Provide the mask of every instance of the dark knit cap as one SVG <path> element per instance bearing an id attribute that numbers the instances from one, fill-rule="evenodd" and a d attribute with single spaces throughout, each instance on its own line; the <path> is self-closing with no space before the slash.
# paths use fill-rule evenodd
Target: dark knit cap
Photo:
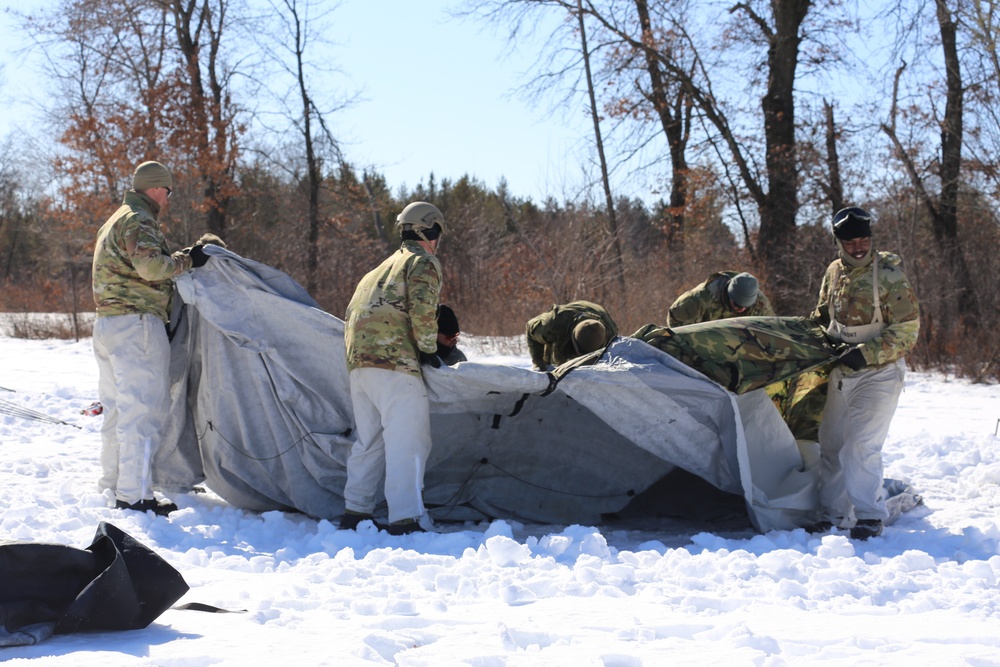
<path id="1" fill-rule="evenodd" d="M 438 308 L 437 314 L 438 332 L 450 337 L 460 333 L 460 326 L 456 315 L 452 309 L 447 305 L 441 304 Z"/>

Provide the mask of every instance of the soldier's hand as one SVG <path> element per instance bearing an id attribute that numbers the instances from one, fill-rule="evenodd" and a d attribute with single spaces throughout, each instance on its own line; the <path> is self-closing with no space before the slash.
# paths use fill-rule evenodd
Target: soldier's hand
<path id="1" fill-rule="evenodd" d="M 189 253 L 194 267 L 201 267 L 205 265 L 209 259 L 211 257 L 205 253 L 201 245 L 196 245 L 191 248 L 190 253 Z"/>
<path id="2" fill-rule="evenodd" d="M 868 364 L 861 350 L 860 346 L 857 346 L 840 355 L 839 360 L 841 364 L 854 371 L 858 371 L 866 367 Z"/>
<path id="3" fill-rule="evenodd" d="M 437 354 L 427 353 L 421 350 L 419 353 L 419 363 L 422 365 L 429 365 L 435 368 L 441 368 L 441 361 Z"/>

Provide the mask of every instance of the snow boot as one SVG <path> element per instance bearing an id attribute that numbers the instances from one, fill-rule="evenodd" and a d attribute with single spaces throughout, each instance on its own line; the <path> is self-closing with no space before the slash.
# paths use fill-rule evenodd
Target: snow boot
<path id="1" fill-rule="evenodd" d="M 850 531 L 850 537 L 853 539 L 864 540 L 881 535 L 883 528 L 883 523 L 881 519 L 859 519 L 854 527 Z"/>

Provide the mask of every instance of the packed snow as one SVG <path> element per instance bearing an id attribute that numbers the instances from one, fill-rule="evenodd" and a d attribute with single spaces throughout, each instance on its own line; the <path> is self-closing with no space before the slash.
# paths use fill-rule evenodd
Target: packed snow
<path id="1" fill-rule="evenodd" d="M 439 525 L 440 532 L 393 537 L 364 523 L 358 532 L 337 530 L 336 522 L 280 512 L 252 513 L 231 506 L 212 492 L 171 497 L 181 508 L 167 518 L 110 509 L 111 498 L 98 493 L 101 418 L 80 414 L 96 399 L 97 372 L 90 341 L 28 340 L 0 336 L 0 388 L 1 400 L 67 423 L 53 423 L 0 414 L 0 541 L 50 542 L 86 548 L 100 521 L 109 521 L 158 553 L 180 572 L 192 589 L 177 603 L 200 602 L 237 612 L 219 615 L 171 608 L 144 630 L 58 635 L 36 645 L 0 649 L 0 662 L 81 667 L 291 664 L 301 665 L 512 666 L 806 665 L 820 663 L 860 665 L 1000 665 L 1000 485 L 1000 386 L 971 384 L 934 374 L 910 373 L 885 446 L 886 476 L 912 483 L 925 501 L 869 542 L 852 541 L 845 533 L 815 536 L 799 530 L 758 534 L 742 520 L 716 524 L 677 520 L 595 526 L 540 526 L 508 521 Z M 528 367 L 529 361 L 516 345 L 466 337 L 463 347 L 472 359 Z"/>

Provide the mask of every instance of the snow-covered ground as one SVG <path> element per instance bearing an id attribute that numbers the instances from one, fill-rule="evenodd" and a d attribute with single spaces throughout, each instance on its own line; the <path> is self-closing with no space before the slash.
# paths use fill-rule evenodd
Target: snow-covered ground
<path id="1" fill-rule="evenodd" d="M 0 660 L 13 665 L 153 665 L 171 667 L 226 665 L 588 666 L 625 667 L 672 665 L 949 665 L 1000 666 L 1000 437 L 1000 387 L 972 384 L 911 372 L 885 447 L 886 475 L 912 483 L 926 501 L 870 542 L 852 541 L 843 534 L 814 537 L 800 530 L 760 535 L 745 527 L 665 521 L 636 531 L 620 526 L 528 526 L 512 522 L 444 526 L 441 533 L 394 537 L 374 531 L 340 532 L 332 522 L 276 512 L 257 514 L 233 508 L 212 493 L 173 497 L 181 509 L 166 519 L 109 509 L 109 499 L 96 492 L 101 418 L 79 414 L 96 398 L 97 372 L 89 341 L 0 339 L 0 388 L 0 399 L 82 427 L 31 421 L 0 414 L 0 540 L 52 542 L 84 548 L 91 543 L 99 521 L 109 521 L 159 553 L 181 573 L 192 589 L 180 602 L 200 602 L 246 613 L 212 614 L 170 609 L 145 630 L 56 636 L 35 646 L 0 649 Z M 472 340 L 463 345 L 470 357 L 528 366 L 516 342 L 507 346 Z"/>

